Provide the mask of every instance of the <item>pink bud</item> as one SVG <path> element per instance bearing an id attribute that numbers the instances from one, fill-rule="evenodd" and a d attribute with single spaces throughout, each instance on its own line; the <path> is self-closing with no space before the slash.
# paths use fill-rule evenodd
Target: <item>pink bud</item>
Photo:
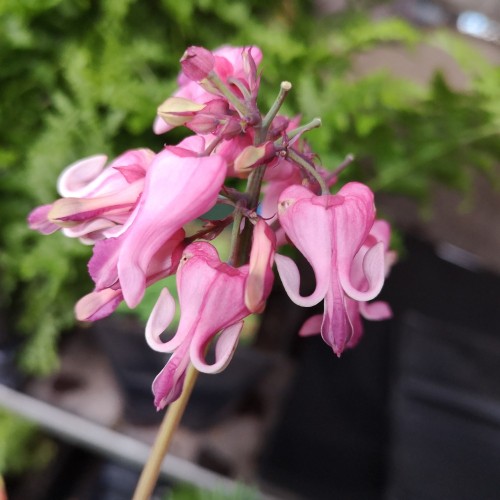
<path id="1" fill-rule="evenodd" d="M 184 75 L 188 78 L 193 81 L 199 82 L 207 78 L 209 74 L 213 69 L 215 64 L 215 59 L 211 52 L 204 48 L 203 47 L 191 46 L 184 53 L 180 61 Z"/>
<path id="2" fill-rule="evenodd" d="M 276 247 L 276 238 L 274 233 L 268 224 L 263 219 L 259 219 L 254 229 L 253 238 L 253 243 L 250 256 L 249 269 L 249 273 L 245 289 L 245 306 L 252 312 L 262 312 L 267 298 L 271 290 L 274 278 L 272 269 Z"/>
<path id="3" fill-rule="evenodd" d="M 272 142 L 269 141 L 259 146 L 255 146 L 251 145 L 244 148 L 234 161 L 234 169 L 238 174 L 249 173 L 254 168 L 270 160 L 276 153 L 276 148 Z"/>

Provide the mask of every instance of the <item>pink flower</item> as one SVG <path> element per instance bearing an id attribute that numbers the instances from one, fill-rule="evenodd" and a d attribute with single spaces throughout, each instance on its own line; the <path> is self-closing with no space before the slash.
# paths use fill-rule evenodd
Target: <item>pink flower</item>
<path id="1" fill-rule="evenodd" d="M 193 149 L 203 149 L 204 142 L 202 138 L 194 137 L 185 140 L 178 145 L 166 148 L 156 156 L 148 169 L 141 198 L 121 235 L 96 242 L 92 258 L 89 262 L 89 272 L 95 284 L 95 290 L 81 299 L 76 306 L 76 315 L 79 320 L 93 321 L 109 315 L 123 299 L 131 307 L 135 307 L 142 298 L 146 287 L 176 271 L 184 245 L 184 224 L 195 219 L 212 208 L 216 202 L 219 191 L 225 178 L 226 170 L 225 160 L 221 156 L 199 157 Z"/>
<path id="2" fill-rule="evenodd" d="M 79 238 L 85 243 L 93 243 L 97 240 L 120 234 L 133 211 L 143 190 L 146 173 L 154 156 L 153 152 L 147 149 L 129 150 L 117 158 L 106 167 L 107 156 L 97 155 L 80 160 L 65 169 L 58 180 L 58 190 L 62 198 L 49 205 L 45 205 L 34 210 L 28 217 L 29 226 L 45 234 L 53 232 L 61 228 L 66 236 Z"/>
<path id="3" fill-rule="evenodd" d="M 181 392 L 186 369 L 190 361 L 200 371 L 207 373 L 216 373 L 222 371 L 230 361 L 237 345 L 244 318 L 254 310 L 261 310 L 272 286 L 273 279 L 272 266 L 274 251 L 274 238 L 266 223 L 260 219 L 257 225 L 249 265 L 235 268 L 221 261 L 215 248 L 207 242 L 195 242 L 185 249 L 177 273 L 177 285 L 181 314 L 178 330 L 172 339 L 164 343 L 160 340 L 160 336 L 170 323 L 175 312 L 175 302 L 167 289 L 163 290 L 152 312 L 146 327 L 146 338 L 151 348 L 162 352 L 174 352 L 169 361 L 153 382 L 153 391 L 155 395 L 155 404 L 159 410 L 177 398 Z M 205 358 L 207 348 L 220 332 L 215 342 L 215 360 L 213 364 L 208 364 Z"/>
<path id="4" fill-rule="evenodd" d="M 182 71 L 187 78 L 196 82 L 199 82 L 207 78 L 210 72 L 214 69 L 216 61 L 214 55 L 208 50 L 202 47 L 190 46 L 184 53 L 180 61 L 182 67 Z"/>
<path id="5" fill-rule="evenodd" d="M 177 148 L 175 155 L 171 150 L 166 149 L 157 155 L 151 165 L 146 178 L 143 195 L 137 209 L 133 222 L 127 230 L 120 248 L 117 263 L 117 275 L 126 303 L 131 307 L 135 307 L 143 297 L 146 285 L 148 269 L 154 257 L 184 225 L 202 215 L 214 206 L 226 176 L 226 161 L 219 155 L 199 157 L 187 150 L 183 150 L 184 157 L 179 155 L 181 148 Z"/>
<path id="6" fill-rule="evenodd" d="M 353 312 L 348 299 L 359 302 L 365 302 L 376 297 L 382 288 L 385 272 L 384 257 L 385 251 L 383 241 L 376 242 L 367 249 L 362 258 L 356 259 L 356 256 L 366 241 L 375 220 L 375 210 L 373 202 L 373 193 L 364 185 L 355 182 L 346 184 L 336 195 L 317 196 L 303 186 L 291 186 L 282 193 L 279 200 L 279 220 L 288 237 L 311 264 L 316 278 L 316 287 L 313 293 L 306 298 L 299 294 L 300 278 L 297 266 L 290 258 L 277 254 L 275 259 L 282 282 L 290 298 L 299 305 L 308 307 L 316 304 L 323 300 L 325 308 L 321 330 L 322 337 L 339 356 L 353 336 Z"/>
<path id="7" fill-rule="evenodd" d="M 396 256 L 395 252 L 389 250 L 390 236 L 390 226 L 385 220 L 376 220 L 373 225 L 369 235 L 363 245 L 354 258 L 352 280 L 357 284 L 358 288 L 367 287 L 366 279 L 362 272 L 362 263 L 368 251 L 379 242 L 383 243 L 385 255 L 385 275 L 387 276 L 391 267 L 396 260 Z M 358 343 L 363 334 L 363 325 L 360 317 L 362 317 L 368 320 L 377 321 L 388 319 L 392 317 L 392 312 L 390 306 L 384 301 L 365 302 L 361 301 L 355 301 L 346 295 L 345 300 L 346 307 L 352 327 L 352 335 L 346 344 L 346 348 L 352 348 Z M 323 315 L 314 315 L 305 321 L 299 332 L 300 336 L 307 336 L 320 333 L 323 321 Z"/>

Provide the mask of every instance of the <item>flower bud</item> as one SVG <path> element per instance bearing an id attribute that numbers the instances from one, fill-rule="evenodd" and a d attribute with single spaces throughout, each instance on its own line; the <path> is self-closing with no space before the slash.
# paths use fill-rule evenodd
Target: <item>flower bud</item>
<path id="1" fill-rule="evenodd" d="M 157 111 L 159 116 L 169 125 L 174 127 L 183 125 L 190 121 L 195 113 L 203 109 L 206 106 L 181 97 L 170 97 L 159 106 Z"/>
<path id="2" fill-rule="evenodd" d="M 273 158 L 276 152 L 275 145 L 269 141 L 259 146 L 255 146 L 251 145 L 246 147 L 237 157 L 234 162 L 234 171 L 241 174 L 247 173 L 252 169 L 268 161 Z"/>
<path id="3" fill-rule="evenodd" d="M 245 304 L 249 311 L 254 312 L 261 312 L 264 308 L 266 300 L 271 290 L 274 278 L 272 269 L 276 247 L 276 238 L 274 232 L 263 219 L 259 219 L 254 229 L 252 246 L 249 265 L 249 273 L 245 289 Z"/>
<path id="4" fill-rule="evenodd" d="M 211 52 L 202 47 L 192 46 L 185 51 L 180 61 L 183 72 L 188 79 L 199 82 L 207 78 L 209 74 L 213 69 L 215 64 L 215 59 Z"/>

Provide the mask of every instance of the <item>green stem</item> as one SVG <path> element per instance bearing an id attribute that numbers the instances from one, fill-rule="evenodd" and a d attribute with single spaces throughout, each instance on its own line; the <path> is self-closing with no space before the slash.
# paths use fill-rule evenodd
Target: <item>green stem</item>
<path id="1" fill-rule="evenodd" d="M 322 120 L 319 118 L 315 118 L 310 122 L 287 133 L 287 136 L 288 140 L 289 140 L 295 137 L 300 134 L 302 134 L 313 129 L 318 128 L 322 125 Z M 282 142 L 282 139 L 278 140 Z"/>
<path id="2" fill-rule="evenodd" d="M 276 116 L 284 101 L 288 93 L 292 89 L 292 84 L 287 81 L 283 81 L 280 85 L 280 90 L 278 95 L 275 101 L 270 109 L 262 121 L 262 128 L 266 136 L 267 131 L 273 120 Z"/>
<path id="3" fill-rule="evenodd" d="M 330 173 L 326 179 L 326 184 L 331 187 L 343 170 L 344 170 L 353 162 L 355 158 L 353 154 L 348 154 L 342 162 L 342 163 L 335 168 L 335 170 Z"/>
<path id="4" fill-rule="evenodd" d="M 232 249 L 230 261 L 232 265 L 237 267 L 245 264 L 248 260 L 250 252 L 253 229 L 253 225 L 247 222 L 241 231 L 240 227 L 243 216 L 243 212 L 241 208 L 237 208 L 234 217 L 232 239 Z M 258 205 L 261 186 L 265 171 L 267 165 L 261 165 L 253 170 L 248 179 L 246 188 L 247 202 L 245 211 L 252 210 L 256 210 Z"/>
<path id="5" fill-rule="evenodd" d="M 322 194 L 325 195 L 330 194 L 327 186 L 326 185 L 324 180 L 314 167 L 306 160 L 292 149 L 288 149 L 288 157 L 293 161 L 302 167 L 310 174 L 311 174 L 318 183 L 321 189 Z"/>
<path id="6" fill-rule="evenodd" d="M 190 364 L 187 369 L 183 390 L 179 398 L 169 405 L 152 448 L 147 462 L 142 472 L 132 500 L 149 500 L 155 487 L 162 463 L 173 438 L 175 431 L 179 424 L 195 384 L 199 372 Z"/>

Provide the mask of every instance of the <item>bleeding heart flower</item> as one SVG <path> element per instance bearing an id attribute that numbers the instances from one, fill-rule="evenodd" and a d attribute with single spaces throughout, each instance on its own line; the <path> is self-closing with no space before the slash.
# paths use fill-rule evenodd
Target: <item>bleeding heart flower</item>
<path id="1" fill-rule="evenodd" d="M 197 218 L 209 210 L 215 205 L 218 195 L 226 176 L 226 162 L 220 155 L 214 155 L 205 157 L 191 156 L 178 156 L 168 149 L 166 149 L 156 156 L 149 169 L 141 199 L 133 222 L 127 230 L 120 248 L 117 264 L 118 277 L 125 301 L 129 307 L 135 307 L 143 297 L 146 285 L 148 268 L 155 254 L 187 223 Z"/>
<path id="2" fill-rule="evenodd" d="M 348 302 L 349 298 L 358 302 L 365 302 L 376 297 L 382 288 L 385 273 L 384 256 L 385 252 L 383 242 L 377 242 L 368 248 L 361 259 L 357 260 L 355 258 L 368 236 L 375 220 L 375 210 L 373 202 L 373 193 L 361 183 L 348 183 L 335 195 L 318 196 L 302 186 L 291 186 L 281 194 L 279 202 L 279 220 L 289 239 L 301 252 L 312 266 L 316 279 L 316 288 L 310 296 L 304 297 L 299 294 L 300 276 L 297 267 L 290 258 L 280 255 L 275 256 L 277 267 L 284 286 L 291 299 L 300 306 L 312 306 L 324 299 L 325 309 L 321 330 L 322 337 L 339 356 L 353 335 L 352 318 L 353 314 Z M 353 275 L 363 277 L 353 281 Z"/>
<path id="3" fill-rule="evenodd" d="M 389 250 L 390 236 L 390 226 L 385 220 L 376 220 L 373 225 L 367 238 L 361 248 L 355 256 L 352 271 L 352 281 L 356 284 L 359 289 L 367 286 L 367 282 L 363 272 L 363 261 L 368 251 L 375 245 L 381 242 L 383 243 L 385 255 L 385 276 L 389 273 L 390 268 L 396 260 L 396 256 L 395 252 Z M 345 300 L 346 308 L 352 328 L 352 334 L 350 338 L 346 343 L 345 347 L 350 348 L 354 347 L 359 341 L 363 334 L 363 325 L 360 316 L 368 320 L 377 321 L 388 319 L 392 317 L 392 312 L 389 305 L 384 301 L 365 302 L 353 300 L 346 295 Z M 324 315 L 314 315 L 305 321 L 299 332 L 299 335 L 306 336 L 317 334 L 321 332 Z"/>
<path id="4" fill-rule="evenodd" d="M 273 279 L 272 266 L 274 251 L 274 234 L 263 220 L 259 220 L 255 229 L 255 234 L 250 257 L 250 264 L 235 268 L 221 261 L 216 249 L 208 242 L 194 242 L 185 249 L 177 273 L 177 286 L 181 315 L 177 332 L 171 340 L 162 343 L 160 336 L 171 322 L 175 311 L 175 302 L 168 290 L 163 289 L 146 326 L 146 338 L 149 345 L 155 350 L 174 353 L 153 383 L 153 391 L 155 395 L 155 404 L 159 410 L 179 396 L 189 359 L 197 370 L 207 373 L 216 373 L 222 371 L 230 361 L 236 347 L 243 324 L 243 319 L 254 311 L 262 309 L 272 287 Z M 215 360 L 213 364 L 207 363 L 205 356 L 208 346 L 215 340 Z"/>
<path id="5" fill-rule="evenodd" d="M 38 207 L 28 217 L 29 226 L 47 235 L 62 228 L 65 236 L 79 238 L 82 242 L 91 244 L 98 240 L 113 236 L 118 236 L 123 230 L 137 204 L 143 190 L 146 173 L 154 157 L 154 153 L 147 149 L 128 150 L 106 166 L 107 157 L 103 155 L 96 155 L 75 162 L 64 170 L 58 180 L 58 191 L 62 198 L 49 205 Z"/>

